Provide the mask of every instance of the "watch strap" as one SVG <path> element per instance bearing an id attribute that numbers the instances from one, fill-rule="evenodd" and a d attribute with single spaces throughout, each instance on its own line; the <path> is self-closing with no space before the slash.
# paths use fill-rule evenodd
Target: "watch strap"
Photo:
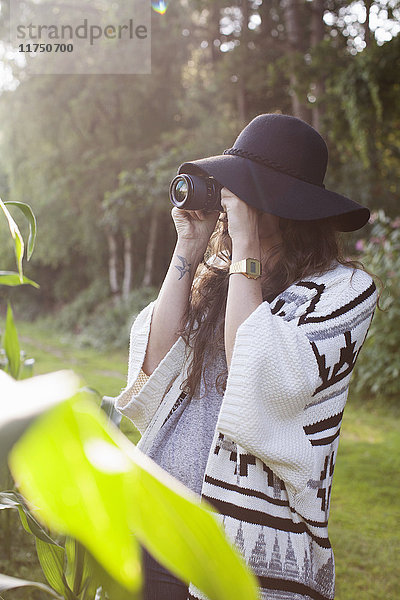
<path id="1" fill-rule="evenodd" d="M 256 279 L 261 276 L 261 262 L 257 259 L 251 258 L 247 258 L 235 262 L 231 264 L 229 270 L 229 274 L 235 273 L 239 273 L 243 274 L 249 278 Z"/>

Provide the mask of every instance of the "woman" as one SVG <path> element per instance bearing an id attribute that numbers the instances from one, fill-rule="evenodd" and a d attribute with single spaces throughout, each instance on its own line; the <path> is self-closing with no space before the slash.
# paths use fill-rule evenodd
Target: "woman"
<path id="1" fill-rule="evenodd" d="M 139 447 L 173 475 L 213 504 L 219 510 L 226 532 L 259 578 L 260 599 L 301 599 L 331 600 L 334 596 L 334 559 L 327 529 L 332 478 L 338 448 L 339 434 L 351 373 L 368 330 L 376 303 L 377 291 L 369 274 L 342 258 L 336 232 L 357 230 L 367 223 L 370 211 L 345 197 L 325 189 L 323 183 L 327 162 L 327 148 L 321 136 L 303 121 L 286 115 L 266 114 L 252 119 L 225 154 L 182 164 L 177 172 L 213 176 L 223 187 L 221 194 L 222 213 L 171 209 L 178 237 L 172 260 L 157 300 L 149 304 L 137 317 L 131 331 L 128 386 L 116 400 L 116 408 L 131 419 L 143 435 Z M 205 598 L 192 584 L 189 590 L 144 552 L 146 600 Z M 260 262 L 261 274 L 252 268 Z M 199 268 L 205 254 L 209 257 Z"/>

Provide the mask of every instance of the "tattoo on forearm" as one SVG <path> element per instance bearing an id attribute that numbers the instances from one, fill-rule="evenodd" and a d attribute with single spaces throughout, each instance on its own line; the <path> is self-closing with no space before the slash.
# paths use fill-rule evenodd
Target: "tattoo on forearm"
<path id="1" fill-rule="evenodd" d="M 185 257 L 178 255 L 178 257 L 181 261 L 183 266 L 179 266 L 175 265 L 175 269 L 176 267 L 180 273 L 180 276 L 178 280 L 180 280 L 186 273 L 190 273 L 190 271 L 191 263 L 188 263 Z"/>

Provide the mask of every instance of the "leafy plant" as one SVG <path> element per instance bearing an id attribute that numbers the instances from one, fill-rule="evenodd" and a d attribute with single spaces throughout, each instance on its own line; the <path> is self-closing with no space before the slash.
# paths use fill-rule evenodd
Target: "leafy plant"
<path id="1" fill-rule="evenodd" d="M 376 310 L 365 345 L 359 359 L 358 370 L 355 376 L 353 387 L 358 393 L 380 395 L 386 398 L 397 398 L 400 391 L 400 368 L 398 363 L 395 359 L 400 345 L 400 307 L 398 301 L 400 294 L 400 217 L 392 220 L 381 211 L 372 214 L 370 234 L 367 239 L 360 239 L 356 244 L 356 248 L 360 253 L 362 261 L 371 272 L 377 274 L 385 284 L 380 301 L 383 311 Z"/>
<path id="2" fill-rule="evenodd" d="M 37 545 L 40 562 L 52 589 L 68 600 L 76 600 L 67 578 L 63 579 L 64 549 L 52 539 L 43 539 L 43 532 L 36 523 L 41 522 L 51 530 L 79 541 L 113 579 L 106 579 L 96 571 L 97 582 L 112 590 L 112 599 L 126 598 L 115 590 L 127 588 L 130 594 L 139 594 L 141 585 L 139 541 L 151 551 L 155 557 L 185 581 L 191 581 L 212 599 L 252 599 L 257 597 L 255 579 L 247 569 L 243 560 L 228 542 L 210 507 L 159 467 L 126 439 L 89 398 L 87 392 L 80 392 L 49 410 L 77 385 L 76 378 L 68 374 L 52 374 L 17 382 L 3 372 L 1 382 L 3 391 L 0 430 L 1 439 L 0 454 L 3 458 L 15 439 L 20 438 L 10 451 L 9 462 L 16 484 L 29 504 L 33 516 L 28 525 L 40 541 Z M 27 514 L 17 497 L 3 494 L 3 500 L 16 503 L 19 510 Z M 32 423 L 32 419 L 45 410 L 43 415 Z"/>
<path id="3" fill-rule="evenodd" d="M 15 206 L 24 214 L 27 219 L 29 228 L 27 255 L 28 262 L 32 255 L 34 249 L 36 238 L 36 219 L 30 206 L 21 202 L 3 202 L 0 198 L 0 207 L 8 223 L 11 235 L 14 240 L 15 246 L 15 250 L 18 272 L 6 271 L 0 271 L 0 285 L 13 287 L 26 284 L 39 288 L 38 284 L 25 276 L 24 277 L 22 264 L 25 248 L 25 244 L 18 226 L 6 206 Z M 32 359 L 26 359 L 19 346 L 18 337 L 13 317 L 13 312 L 10 304 L 8 304 L 5 329 L 3 339 L 3 352 L 0 353 L 0 368 L 11 374 L 17 380 L 25 366 L 25 373 L 32 364 Z"/>
<path id="4" fill-rule="evenodd" d="M 36 219 L 30 206 L 25 203 L 12 201 L 4 202 L 0 198 L 0 206 L 7 220 L 11 235 L 14 240 L 17 265 L 20 282 L 21 284 L 30 282 L 24 280 L 22 264 L 25 247 L 24 241 L 20 231 L 15 221 L 6 206 L 15 206 L 24 214 L 28 221 L 29 229 L 27 260 L 29 261 L 32 255 L 34 249 L 36 237 Z M 38 285 L 33 282 L 32 283 L 37 287 Z M 9 273 L 11 276 L 13 273 Z"/>
<path id="5" fill-rule="evenodd" d="M 52 315 L 43 322 L 61 331 L 64 337 L 73 336 L 74 342 L 82 347 L 108 348 L 123 347 L 128 337 L 133 317 L 152 300 L 157 296 L 156 288 L 148 287 L 132 290 L 126 300 L 121 299 L 117 301 L 104 298 L 104 286 L 100 281 L 94 284 L 77 296 L 74 301 L 59 311 L 57 315 Z"/>
<path id="6" fill-rule="evenodd" d="M 22 265 L 25 248 L 25 243 L 18 227 L 7 207 L 11 205 L 16 207 L 24 214 L 28 221 L 29 230 L 27 258 L 29 260 L 33 252 L 36 238 L 36 219 L 29 205 L 19 202 L 3 202 L 0 198 L 0 208 L 7 220 L 11 236 L 14 240 L 18 272 L 8 271 L 0 271 L 0 286 L 6 286 L 13 287 L 27 284 L 37 288 L 38 284 L 24 275 Z M 31 375 L 34 359 L 27 359 L 24 352 L 20 350 L 17 332 L 14 322 L 12 308 L 8 303 L 5 329 L 3 337 L 3 348 L 0 347 L 0 368 L 11 374 L 15 378 L 22 378 Z M 5 523 L 6 535 L 6 554 L 9 558 L 11 554 L 11 546 L 9 542 L 9 536 L 11 528 L 10 516 L 7 512 Z M 8 486 L 12 486 L 12 478 L 7 470 L 7 478 Z"/>

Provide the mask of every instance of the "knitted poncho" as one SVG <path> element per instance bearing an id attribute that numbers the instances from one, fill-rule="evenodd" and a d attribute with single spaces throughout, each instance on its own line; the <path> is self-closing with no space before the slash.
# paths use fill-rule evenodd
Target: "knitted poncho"
<path id="1" fill-rule="evenodd" d="M 337 264 L 323 275 L 296 282 L 269 303 L 265 300 L 246 318 L 237 331 L 226 388 L 203 481 L 202 496 L 217 508 L 226 533 L 258 576 L 261 600 L 298 600 L 302 599 L 327 600 L 334 598 L 334 558 L 327 530 L 332 479 L 338 448 L 340 428 L 352 370 L 367 333 L 376 303 L 376 288 L 369 274 Z M 131 333 L 127 387 L 115 401 L 116 408 L 133 421 L 143 436 L 139 446 L 144 452 L 180 397 L 180 385 L 185 378 L 190 355 L 182 338 L 177 340 L 149 378 L 143 376 L 141 369 L 144 360 L 155 301 L 151 303 L 136 316 Z M 204 599 L 203 595 L 191 585 L 189 599 Z"/>

